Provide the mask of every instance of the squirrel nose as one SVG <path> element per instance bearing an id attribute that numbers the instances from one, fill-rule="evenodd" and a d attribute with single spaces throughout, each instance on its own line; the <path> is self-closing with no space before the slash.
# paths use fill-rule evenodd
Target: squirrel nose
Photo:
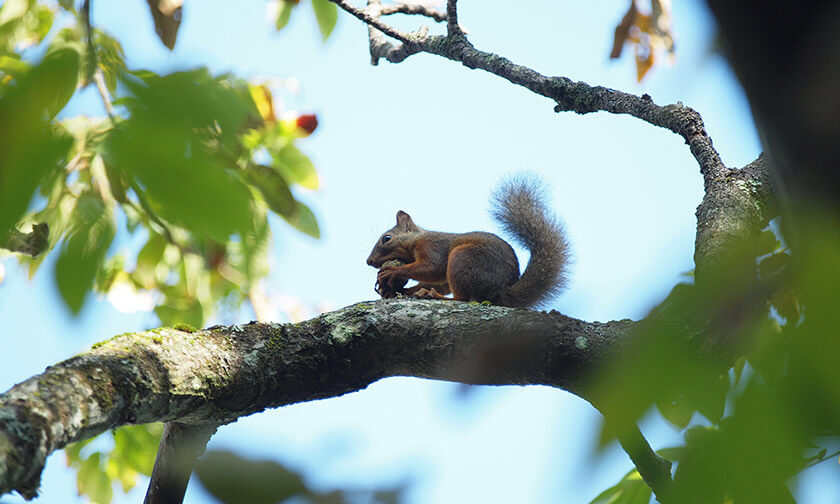
<path id="1" fill-rule="evenodd" d="M 370 256 L 366 261 L 369 266 L 373 266 L 373 260 Z"/>

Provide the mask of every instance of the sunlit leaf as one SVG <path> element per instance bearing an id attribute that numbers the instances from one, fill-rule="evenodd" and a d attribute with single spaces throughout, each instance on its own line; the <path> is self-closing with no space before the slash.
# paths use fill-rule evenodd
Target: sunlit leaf
<path id="1" fill-rule="evenodd" d="M 156 233 L 151 233 L 149 238 L 138 254 L 136 262 L 136 266 L 132 276 L 141 286 L 147 289 L 153 289 L 157 284 L 158 280 L 156 272 L 163 257 L 167 243 L 165 238 Z"/>
<path id="2" fill-rule="evenodd" d="M 105 261 L 97 273 L 95 283 L 96 290 L 100 292 L 108 292 L 119 274 L 124 271 L 125 259 L 122 254 L 117 254 Z"/>
<path id="3" fill-rule="evenodd" d="M 88 496 L 92 503 L 101 504 L 109 504 L 112 499 L 113 491 L 111 485 L 111 480 L 101 466 L 100 457 L 100 453 L 94 453 L 82 462 L 77 474 L 77 484 L 79 494 Z"/>
<path id="4" fill-rule="evenodd" d="M 617 484 L 598 495 L 590 504 L 648 504 L 652 494 L 651 490 L 643 481 L 637 470 L 633 469 Z"/>
<path id="5" fill-rule="evenodd" d="M 265 122 L 273 122 L 277 120 L 276 114 L 275 114 L 272 94 L 269 88 L 264 85 L 248 85 L 250 95 L 260 115 Z"/>
<path id="6" fill-rule="evenodd" d="M 338 17 L 337 6 L 328 0 L 312 0 L 312 5 L 315 15 L 323 40 L 326 41 L 332 32 L 336 24 Z"/>
<path id="7" fill-rule="evenodd" d="M 194 327 L 203 327 L 205 316 L 203 306 L 196 300 L 192 300 L 184 298 L 178 301 L 171 301 L 155 307 L 155 312 L 163 325 L 171 327 L 181 323 L 190 325 Z"/>
<path id="8" fill-rule="evenodd" d="M 150 476 L 152 471 L 156 454 L 159 446 L 162 433 L 162 423 L 123 426 L 113 432 L 114 442 L 114 447 L 109 456 L 109 466 L 116 466 L 129 469 L 140 475 Z"/>
<path id="9" fill-rule="evenodd" d="M 16 55 L 2 55 L 0 58 L 0 72 L 18 80 L 22 78 L 29 69 L 29 65 L 24 62 Z"/>
<path id="10" fill-rule="evenodd" d="M 296 1 L 282 0 L 278 0 L 279 5 L 278 8 L 278 12 L 276 21 L 275 26 L 278 31 L 284 28 L 288 24 L 293 8 L 300 2 Z"/>
<path id="11" fill-rule="evenodd" d="M 317 173 L 310 159 L 296 147 L 289 142 L 285 147 L 275 154 L 273 165 L 283 177 L 291 183 L 295 183 L 309 189 L 318 189 L 319 183 Z"/>

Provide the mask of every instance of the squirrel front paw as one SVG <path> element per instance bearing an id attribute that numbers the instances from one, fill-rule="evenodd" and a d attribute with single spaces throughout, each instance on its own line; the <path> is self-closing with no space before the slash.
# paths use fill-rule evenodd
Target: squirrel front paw
<path id="1" fill-rule="evenodd" d="M 397 259 L 393 259 L 385 262 L 381 267 L 377 275 L 377 280 L 375 284 L 374 289 L 381 297 L 386 299 L 395 297 L 399 294 L 403 293 L 404 287 L 409 280 L 397 277 L 394 268 L 399 267 L 405 263 Z"/>

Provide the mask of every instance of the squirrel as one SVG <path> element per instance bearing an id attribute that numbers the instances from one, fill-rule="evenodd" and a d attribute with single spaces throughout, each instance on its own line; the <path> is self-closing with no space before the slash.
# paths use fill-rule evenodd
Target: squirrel
<path id="1" fill-rule="evenodd" d="M 385 299 L 399 294 L 430 299 L 451 299 L 444 296 L 451 293 L 454 300 L 488 302 L 497 305 L 515 307 L 528 307 L 543 304 L 558 294 L 566 285 L 569 246 L 563 226 L 547 209 L 540 179 L 516 177 L 502 184 L 491 197 L 492 217 L 520 244 L 530 250 L 531 256 L 521 278 L 517 258 L 511 245 L 494 234 L 484 232 L 448 233 L 425 230 L 415 224 L 409 214 L 401 210 L 396 213 L 396 225 L 381 235 L 367 259 L 367 264 L 379 269 L 376 289 Z M 410 278 L 420 283 L 408 289 L 403 288 Z"/>

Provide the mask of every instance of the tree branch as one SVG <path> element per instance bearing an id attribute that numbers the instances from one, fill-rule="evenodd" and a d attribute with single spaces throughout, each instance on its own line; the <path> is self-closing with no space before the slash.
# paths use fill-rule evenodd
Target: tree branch
<path id="1" fill-rule="evenodd" d="M 434 19 L 437 22 L 442 22 L 447 19 L 447 15 L 423 4 L 418 4 L 400 3 L 398 4 L 391 4 L 382 6 L 380 10 L 380 15 L 384 16 L 387 15 L 399 14 L 414 15 L 420 15 Z"/>
<path id="2" fill-rule="evenodd" d="M 48 247 L 49 239 L 49 227 L 47 223 L 38 223 L 32 225 L 32 230 L 28 233 L 23 233 L 14 228 L 10 229 L 6 237 L 0 236 L 0 248 L 29 255 L 35 257 L 42 253 Z"/>
<path id="3" fill-rule="evenodd" d="M 630 115 L 656 126 L 663 127 L 683 137 L 699 165 L 707 185 L 714 179 L 725 175 L 727 171 L 706 132 L 701 116 L 694 110 L 679 103 L 665 106 L 656 105 L 649 95 L 637 96 L 601 86 L 591 86 L 583 82 L 576 82 L 564 77 L 547 77 L 527 67 L 516 64 L 504 57 L 479 50 L 472 46 L 460 29 L 452 30 L 453 23 L 457 26 L 456 1 L 448 0 L 447 9 L 448 36 L 429 36 L 423 31 L 408 34 L 395 29 L 380 20 L 382 6 L 378 0 L 369 0 L 368 5 L 363 11 L 342 0 L 330 0 L 371 27 L 369 31 L 372 64 L 377 64 L 380 57 L 397 64 L 418 51 L 435 54 L 461 63 L 469 68 L 484 70 L 553 100 L 556 104 L 555 112 L 572 111 L 582 114 L 599 111 Z M 390 44 L 382 37 L 383 33 L 403 43 L 398 45 Z"/>
<path id="4" fill-rule="evenodd" d="M 463 35 L 458 23 L 457 8 L 457 0 L 447 0 L 446 16 L 447 20 L 447 35 L 450 37 L 454 37 Z"/>
<path id="5" fill-rule="evenodd" d="M 181 504 L 183 500 L 190 477 L 195 465 L 197 458 L 203 454 L 207 443 L 217 427 L 213 425 L 186 425 L 174 422 L 170 422 L 165 425 L 149 486 L 143 504 Z"/>
<path id="6" fill-rule="evenodd" d="M 163 421 L 188 426 L 221 425 L 268 408 L 346 394 L 388 376 L 412 376 L 477 384 L 542 384 L 561 388 L 585 397 L 592 381 L 591 370 L 621 348 L 636 323 L 626 320 L 604 323 L 578 321 L 559 314 L 455 302 L 402 299 L 357 304 L 298 324 L 251 324 L 227 327 L 217 326 L 193 333 L 167 329 L 118 336 L 21 383 L 0 396 L 0 494 L 15 490 L 28 499 L 35 496 L 46 456 L 72 442 L 86 439 L 122 425 Z"/>

